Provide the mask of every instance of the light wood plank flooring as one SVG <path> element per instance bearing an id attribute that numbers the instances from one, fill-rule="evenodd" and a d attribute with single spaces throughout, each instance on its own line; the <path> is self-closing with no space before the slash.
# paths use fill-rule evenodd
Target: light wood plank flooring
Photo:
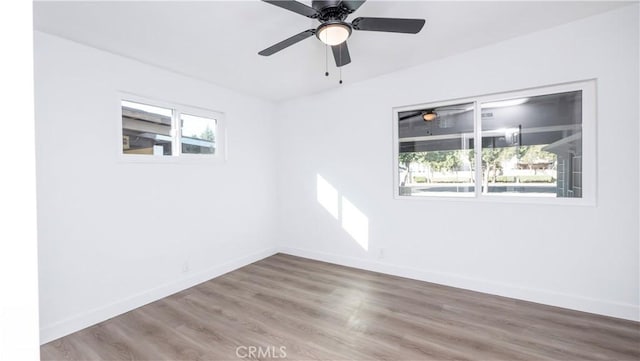
<path id="1" fill-rule="evenodd" d="M 282 254 L 278 254 L 230 273 L 44 345 L 40 348 L 42 360 L 214 360 L 281 359 L 286 354 L 286 360 L 620 360 L 640 360 L 640 323 L 574 311 L 349 268 Z"/>

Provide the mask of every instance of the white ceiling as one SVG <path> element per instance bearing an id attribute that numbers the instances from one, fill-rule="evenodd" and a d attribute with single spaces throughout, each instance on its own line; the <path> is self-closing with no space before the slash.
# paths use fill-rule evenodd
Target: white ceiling
<path id="1" fill-rule="evenodd" d="M 226 87 L 271 100 L 282 100 L 339 86 L 335 64 L 329 51 L 329 78 L 325 77 L 325 47 L 313 36 L 270 57 L 259 56 L 257 52 L 301 31 L 317 27 L 318 22 L 260 1 L 164 2 L 45 2 L 34 3 L 34 25 L 36 29 Z M 370 0 L 347 20 L 360 16 L 424 18 L 428 21 L 421 33 L 416 35 L 355 31 L 348 42 L 353 63 L 342 67 L 344 83 L 359 81 L 524 34 L 551 27 L 612 9 L 630 3 L 609 1 L 567 2 L 488 2 L 374 1 Z"/>

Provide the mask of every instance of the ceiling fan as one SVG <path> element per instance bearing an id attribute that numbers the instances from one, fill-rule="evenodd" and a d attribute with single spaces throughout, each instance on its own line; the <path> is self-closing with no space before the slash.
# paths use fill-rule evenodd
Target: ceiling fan
<path id="1" fill-rule="evenodd" d="M 265 2 L 313 19 L 317 19 L 321 24 L 315 29 L 306 30 L 259 52 L 258 55 L 269 56 L 314 35 L 321 41 L 331 47 L 337 67 L 341 67 L 351 62 L 350 56 L 346 41 L 354 30 L 361 31 L 374 31 L 416 34 L 421 31 L 425 23 L 424 19 L 379 18 L 371 17 L 361 17 L 354 19 L 351 23 L 344 21 L 347 17 L 358 9 L 365 1 L 332 0 L 324 1 L 312 1 L 311 7 L 297 1 L 274 1 L 262 0 Z"/>

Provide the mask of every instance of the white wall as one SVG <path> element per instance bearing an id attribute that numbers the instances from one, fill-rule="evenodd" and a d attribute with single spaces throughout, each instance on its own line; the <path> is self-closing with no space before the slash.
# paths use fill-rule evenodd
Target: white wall
<path id="1" fill-rule="evenodd" d="M 0 211 L 0 286 L 0 360 L 39 360 L 38 311 L 36 197 L 35 151 L 33 97 L 32 2 L 5 1 L 0 3 L 0 42 L 3 46 L 3 53 L 12 55 L 3 58 L 0 70 L 0 97 L 3 103 L 3 131 L 5 135 L 0 143 Z"/>
<path id="2" fill-rule="evenodd" d="M 177 291 L 273 253 L 275 245 L 275 146 L 272 120 L 273 104 L 36 31 L 35 37 L 36 115 L 39 237 L 41 342 L 45 342 Z M 225 112 L 228 135 L 228 161 L 216 164 L 130 164 L 117 162 L 120 114 L 117 91 L 125 91 L 153 98 Z M 181 271 L 186 260 L 191 270 L 186 274 Z"/>
<path id="3" fill-rule="evenodd" d="M 343 70 L 346 84 L 331 91 L 288 101 L 279 108 L 279 173 L 280 225 L 282 250 L 289 253 L 456 286 L 624 318 L 639 320 L 638 137 L 639 62 L 638 8 L 637 4 L 555 28 L 521 37 L 360 83 L 348 84 L 349 66 L 357 66 L 357 59 Z M 393 200 L 392 107 L 465 97 L 587 79 L 598 78 L 598 199 L 596 207 L 491 203 L 472 200 L 448 201 L 433 199 L 427 201 Z M 355 207 L 337 219 L 317 201 L 317 175 L 322 177 Z M 345 216 L 356 220 L 354 238 L 341 225 L 350 226 Z M 360 245 L 367 234 L 368 252 Z M 384 248 L 384 258 L 378 259 L 379 248 Z"/>

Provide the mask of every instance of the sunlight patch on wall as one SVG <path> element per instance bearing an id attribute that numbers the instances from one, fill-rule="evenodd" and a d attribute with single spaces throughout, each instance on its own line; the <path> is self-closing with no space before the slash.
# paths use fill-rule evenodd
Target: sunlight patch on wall
<path id="1" fill-rule="evenodd" d="M 366 251 L 368 251 L 368 240 L 369 236 L 368 231 L 368 217 L 364 214 L 344 196 L 341 198 L 342 214 L 342 228 Z"/>
<path id="2" fill-rule="evenodd" d="M 336 220 L 339 216 L 339 200 L 338 191 L 327 181 L 321 176 L 317 174 L 317 199 L 318 203 L 324 207 Z"/>
<path id="3" fill-rule="evenodd" d="M 323 208 L 337 220 L 340 221 L 342 227 L 345 232 L 351 236 L 363 250 L 368 251 L 369 235 L 369 224 L 368 217 L 353 204 L 353 203 L 343 196 L 341 197 L 337 189 L 332 185 L 321 175 L 317 174 L 316 178 L 317 188 L 317 201 Z"/>

